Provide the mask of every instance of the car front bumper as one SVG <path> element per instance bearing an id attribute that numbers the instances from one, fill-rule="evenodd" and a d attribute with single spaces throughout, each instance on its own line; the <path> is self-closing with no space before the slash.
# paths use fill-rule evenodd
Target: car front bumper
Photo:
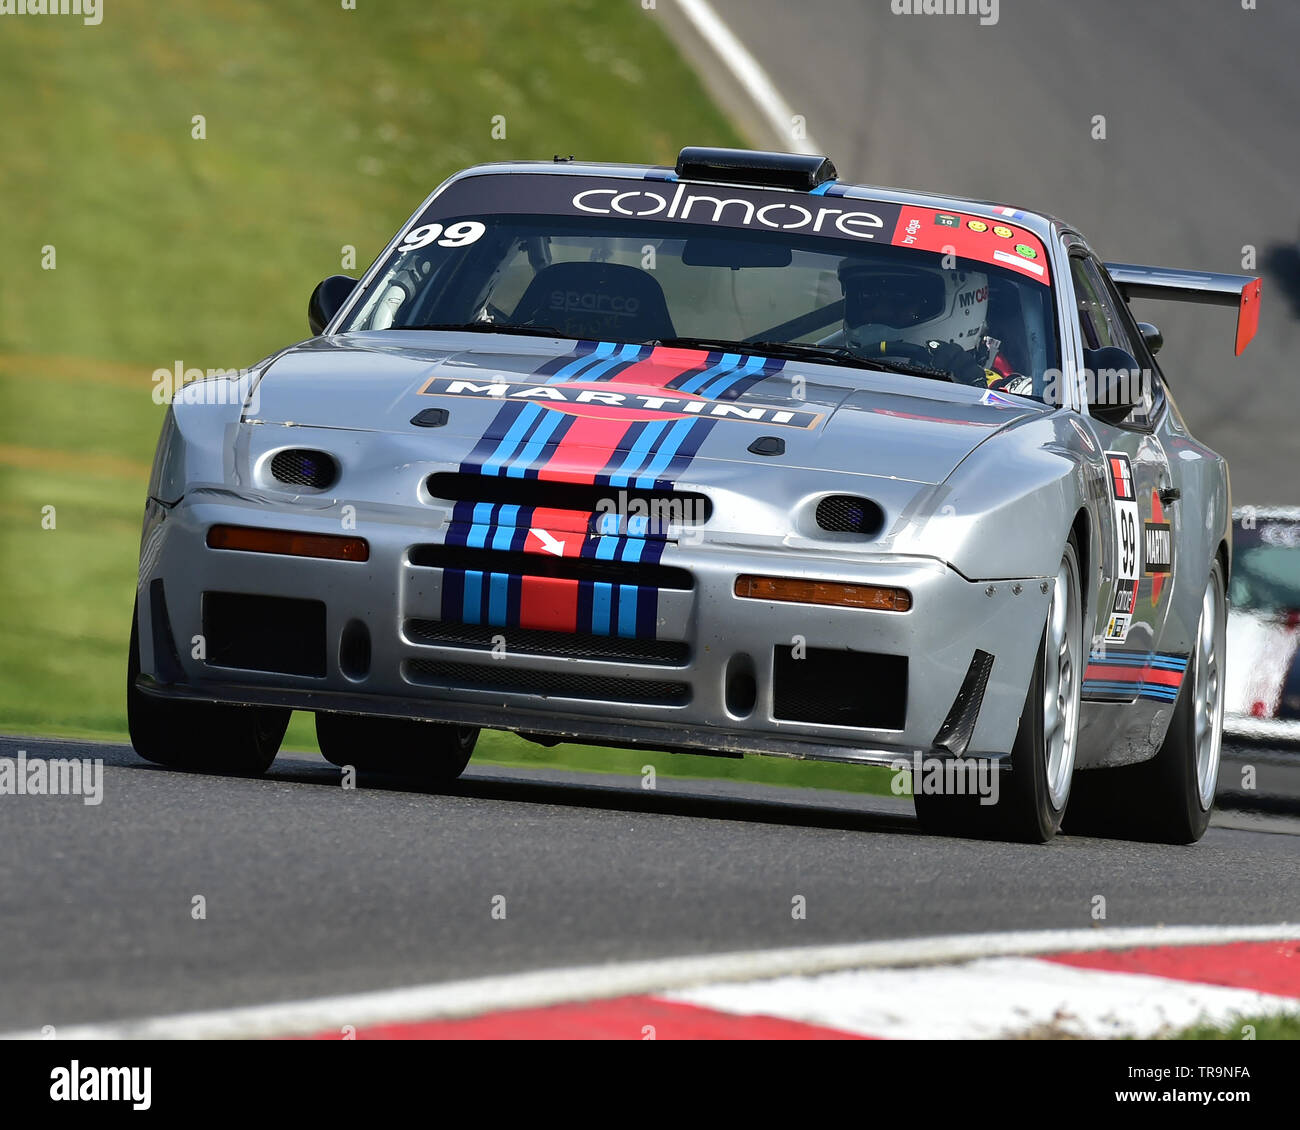
<path id="1" fill-rule="evenodd" d="M 443 619 L 443 569 L 412 563 L 412 548 L 443 542 L 440 519 L 401 507 L 365 515 L 369 560 L 353 562 L 212 549 L 205 544 L 208 528 L 221 523 L 337 535 L 342 529 L 338 507 L 278 506 L 220 491 L 195 491 L 169 509 L 150 502 L 142 547 L 139 589 L 142 691 L 166 697 L 420 718 L 517 731 L 547 739 L 733 754 L 750 752 L 878 765 L 935 749 L 980 650 L 992 657 L 973 729 L 959 752 L 1000 759 L 1012 747 L 1048 605 L 1043 577 L 971 582 L 937 559 L 700 542 L 665 546 L 661 564 L 689 572 L 691 588 L 658 592 L 656 638 L 685 644 L 681 661 L 650 663 L 575 654 L 524 654 L 510 647 L 511 628 L 501 628 L 502 651 L 427 640 L 410 627 Z M 323 673 L 295 674 L 218 664 L 205 648 L 204 598 L 213 593 L 277 597 L 323 604 Z M 779 717 L 780 654 L 794 647 L 825 655 L 906 657 L 905 691 L 861 685 L 863 702 L 886 692 L 906 695 L 897 726 L 873 727 Z M 735 579 L 741 573 L 899 587 L 912 593 L 912 609 L 904 613 L 762 601 L 735 596 Z M 364 670 L 346 655 L 345 639 L 361 625 L 367 642 Z M 638 692 L 653 685 L 669 685 L 681 691 L 656 702 Z M 460 671 L 492 673 L 489 687 L 456 677 Z M 751 679 L 753 693 L 736 698 L 737 671 Z M 553 677 L 563 689 L 544 689 Z"/>

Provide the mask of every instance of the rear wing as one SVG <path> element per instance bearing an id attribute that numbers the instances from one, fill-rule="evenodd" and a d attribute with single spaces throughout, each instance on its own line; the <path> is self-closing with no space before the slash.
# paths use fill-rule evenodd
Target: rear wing
<path id="1" fill-rule="evenodd" d="M 1107 262 L 1105 267 L 1126 301 L 1136 298 L 1143 298 L 1236 307 L 1238 311 L 1235 351 L 1240 356 L 1257 333 L 1261 291 L 1261 279 L 1257 277 L 1142 266 Z"/>

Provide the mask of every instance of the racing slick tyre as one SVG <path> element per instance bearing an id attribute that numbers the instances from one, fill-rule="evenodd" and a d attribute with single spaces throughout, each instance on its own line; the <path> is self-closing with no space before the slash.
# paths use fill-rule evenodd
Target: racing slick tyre
<path id="1" fill-rule="evenodd" d="M 133 614 L 128 663 L 127 711 L 130 740 L 135 751 L 146 760 L 172 768 L 222 774 L 254 776 L 264 773 L 275 759 L 292 713 L 285 708 L 231 705 L 167 700 L 147 695 L 135 686 L 140 672 L 138 610 Z"/>
<path id="2" fill-rule="evenodd" d="M 1077 551 L 1073 536 L 1067 542 L 1052 590 L 1047 617 L 1016 737 L 1007 766 L 1010 772 L 998 773 L 997 803 L 983 804 L 973 789 L 961 794 L 915 792 L 913 802 L 922 825 L 933 832 L 1042 843 L 1051 839 L 1060 828 L 1070 795 L 1076 753 L 1083 666 L 1083 611 Z"/>
<path id="3" fill-rule="evenodd" d="M 359 772 L 392 774 L 413 778 L 430 785 L 445 785 L 457 779 L 465 769 L 473 753 L 479 734 L 479 728 L 418 720 L 320 712 L 316 714 L 316 732 L 320 751 L 328 761 L 339 767 L 354 766 Z"/>
<path id="4" fill-rule="evenodd" d="M 1216 558 L 1204 593 L 1188 676 L 1183 680 L 1164 742 L 1154 758 L 1136 765 L 1080 773 L 1068 823 L 1069 831 L 1172 844 L 1193 844 L 1203 836 L 1209 824 L 1219 772 L 1224 704 L 1223 679 L 1227 616 L 1223 564 Z"/>

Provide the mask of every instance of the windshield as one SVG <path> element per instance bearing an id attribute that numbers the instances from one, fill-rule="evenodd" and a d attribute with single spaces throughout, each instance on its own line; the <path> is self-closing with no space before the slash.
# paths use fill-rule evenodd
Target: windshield
<path id="1" fill-rule="evenodd" d="M 1230 601 L 1234 609 L 1270 614 L 1282 614 L 1300 610 L 1300 520 L 1278 520 L 1259 517 L 1250 521 L 1239 519 L 1234 523 L 1234 541 Z"/>
<path id="2" fill-rule="evenodd" d="M 1058 366 L 1053 298 L 1042 244 L 1026 230 L 951 213 L 845 198 L 695 185 L 682 205 L 684 186 L 564 176 L 496 174 L 457 181 L 410 227 L 344 326 L 344 331 L 459 328 L 539 334 L 599 341 L 671 344 L 809 359 L 852 369 L 884 369 L 1042 399 L 1049 371 Z"/>

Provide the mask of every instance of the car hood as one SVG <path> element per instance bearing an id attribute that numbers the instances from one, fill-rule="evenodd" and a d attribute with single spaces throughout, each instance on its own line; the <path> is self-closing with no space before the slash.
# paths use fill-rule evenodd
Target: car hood
<path id="1" fill-rule="evenodd" d="M 512 465 L 578 475 L 617 471 L 639 445 L 652 452 L 671 444 L 677 457 L 737 461 L 767 467 L 806 467 L 932 484 L 942 482 L 967 454 L 992 434 L 1045 409 L 1025 399 L 920 378 L 792 361 L 728 358 L 698 350 L 619 346 L 495 335 L 392 331 L 312 339 L 275 357 L 263 368 L 244 411 L 245 422 L 403 434 L 426 438 L 432 456 L 452 462 L 482 462 L 484 458 L 508 459 Z M 775 439 L 784 441 L 784 452 L 770 455 Z M 539 435 L 537 421 L 555 425 Z M 723 376 L 707 376 L 721 362 Z"/>

